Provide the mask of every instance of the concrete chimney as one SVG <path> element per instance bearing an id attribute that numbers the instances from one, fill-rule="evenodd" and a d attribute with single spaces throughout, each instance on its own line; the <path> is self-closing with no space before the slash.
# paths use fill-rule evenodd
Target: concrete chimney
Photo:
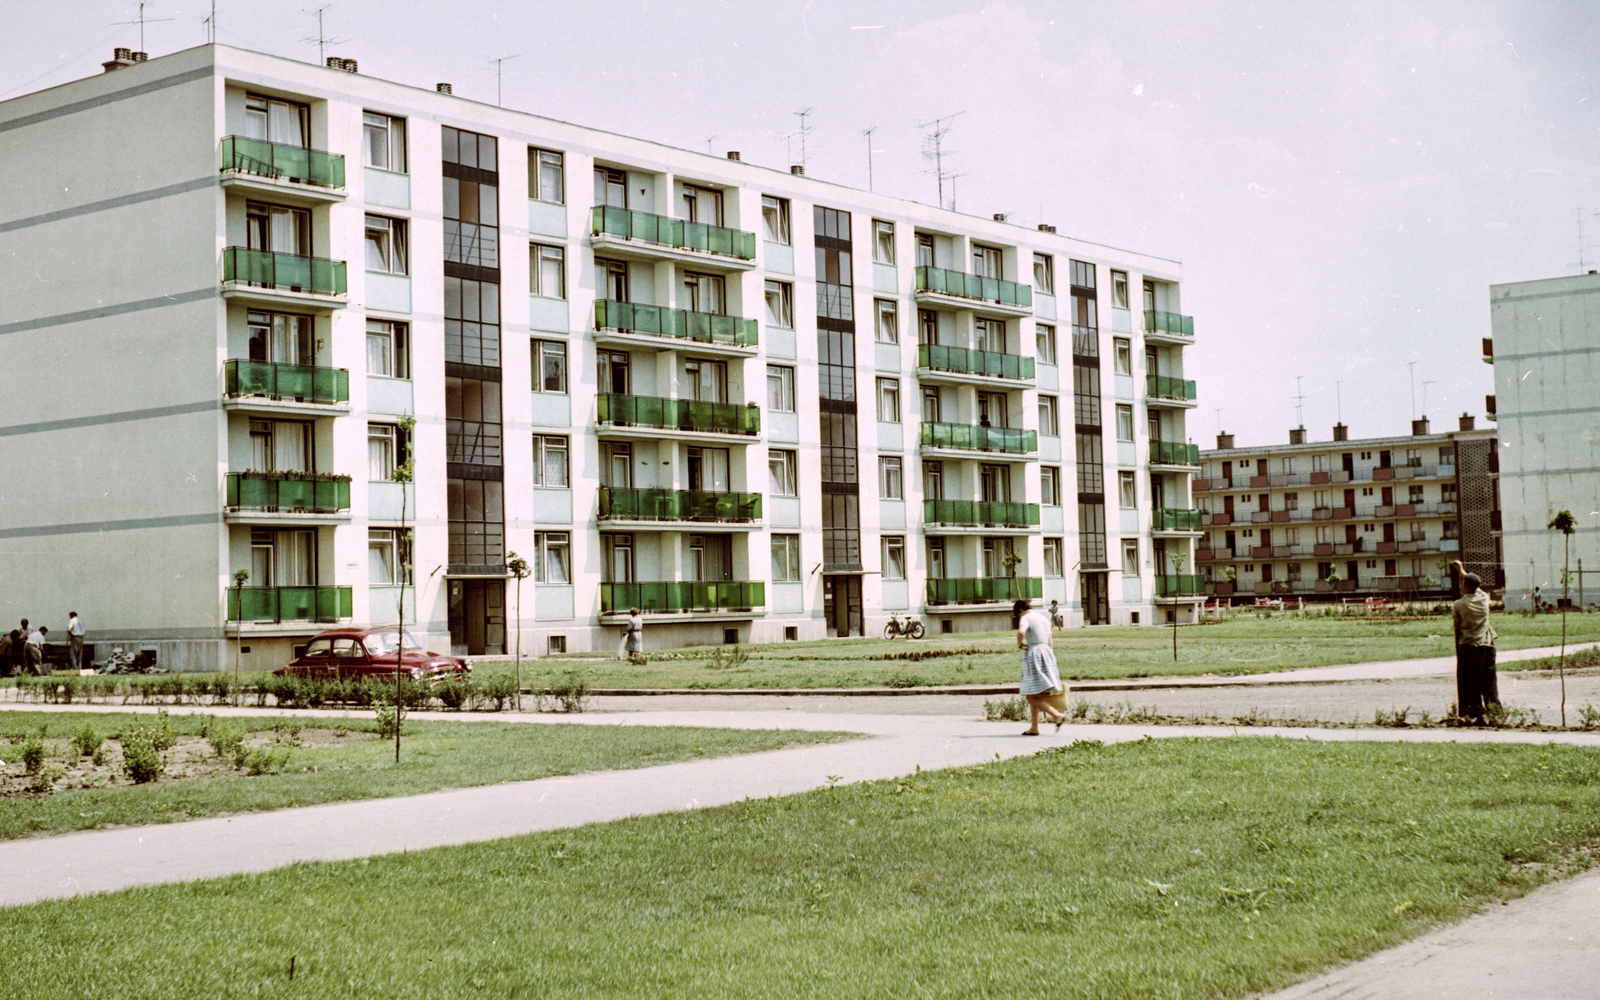
<path id="1" fill-rule="evenodd" d="M 1348 428 L 1341 422 L 1333 426 L 1333 441 L 1338 442 L 1344 442 L 1348 440 Z"/>
<path id="2" fill-rule="evenodd" d="M 1428 419 L 1425 415 L 1419 420 L 1413 420 L 1411 423 L 1411 430 L 1412 436 L 1427 436 L 1430 432 Z"/>
<path id="3" fill-rule="evenodd" d="M 1461 431 L 1471 431 L 1475 429 L 1475 417 L 1465 412 L 1459 417 L 1458 428 Z"/>
<path id="4" fill-rule="evenodd" d="M 1217 436 L 1217 450 L 1229 450 L 1234 448 L 1234 434 L 1220 433 Z"/>
<path id="5" fill-rule="evenodd" d="M 117 46 L 114 50 L 113 60 L 102 63 L 105 72 L 109 73 L 125 67 L 135 65 L 145 59 L 135 59 L 135 53 L 130 49 Z M 139 56 L 144 56 L 144 53 L 138 53 Z"/>
<path id="6" fill-rule="evenodd" d="M 1292 445 L 1303 445 L 1306 443 L 1305 438 L 1305 430 L 1303 426 L 1289 430 L 1289 443 Z"/>
<path id="7" fill-rule="evenodd" d="M 451 83 L 436 83 L 436 91 L 441 94 L 449 95 L 453 95 L 453 89 Z"/>
<path id="8" fill-rule="evenodd" d="M 796 164 L 790 166 L 790 171 L 793 176 L 804 176 L 805 171 L 803 165 Z"/>
<path id="9" fill-rule="evenodd" d="M 726 156 L 727 159 L 733 161 L 741 161 L 741 153 L 738 151 L 727 151 Z"/>

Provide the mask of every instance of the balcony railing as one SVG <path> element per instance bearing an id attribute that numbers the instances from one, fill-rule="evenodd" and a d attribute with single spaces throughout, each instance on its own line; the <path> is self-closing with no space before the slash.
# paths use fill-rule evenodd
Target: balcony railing
<path id="1" fill-rule="evenodd" d="M 326 295 L 345 295 L 347 290 L 346 263 L 342 261 L 239 247 L 226 247 L 223 257 L 223 282 L 242 282 L 262 287 Z"/>
<path id="2" fill-rule="evenodd" d="M 331 513 L 348 510 L 350 506 L 350 476 L 299 472 L 244 472 L 227 474 L 226 505 L 230 510 L 252 510 L 286 512 Z"/>
<path id="3" fill-rule="evenodd" d="M 648 213 L 607 206 L 595 206 L 592 210 L 592 234 L 614 236 L 673 248 L 695 250 L 752 261 L 755 255 L 755 234 L 702 223 L 689 222 Z"/>
<path id="4" fill-rule="evenodd" d="M 1199 445 L 1153 440 L 1150 443 L 1150 465 L 1176 465 L 1199 466 Z"/>
<path id="5" fill-rule="evenodd" d="M 645 613 L 747 611 L 765 607 L 764 582 L 756 581 L 702 582 L 601 583 L 601 613 L 624 613 L 634 607 Z"/>
<path id="6" fill-rule="evenodd" d="M 1196 383 L 1192 380 L 1184 380 L 1165 376 L 1149 375 L 1147 379 L 1147 396 L 1153 398 L 1193 401 L 1196 399 Z"/>
<path id="7" fill-rule="evenodd" d="M 920 266 L 915 269 L 916 290 L 940 293 L 1020 308 L 1032 309 L 1032 289 L 1029 285 L 942 268 L 927 266 Z"/>
<path id="8" fill-rule="evenodd" d="M 305 184 L 334 189 L 345 187 L 345 164 L 343 155 L 240 136 L 226 136 L 221 141 L 222 169 L 239 171 L 268 177 L 285 178 Z"/>
<path id="9" fill-rule="evenodd" d="M 1152 531 L 1198 531 L 1201 527 L 1201 512 L 1196 509 L 1160 509 L 1152 510 Z"/>
<path id="10" fill-rule="evenodd" d="M 329 622 L 352 618 L 352 587 L 295 586 L 230 588 L 227 592 L 227 616 L 229 620 L 246 621 L 308 621 Z"/>
<path id="11" fill-rule="evenodd" d="M 1194 574 L 1168 574 L 1155 576 L 1155 593 L 1157 597 L 1181 597 L 1202 596 L 1205 592 L 1205 582 L 1202 576 Z"/>
<path id="12" fill-rule="evenodd" d="M 986 427 L 960 424 L 930 423 L 921 423 L 921 446 L 928 447 L 993 452 L 1008 454 L 1024 454 L 1037 452 L 1037 432 L 1032 430 Z"/>
<path id="13" fill-rule="evenodd" d="M 316 403 L 336 403 L 349 401 L 349 370 L 236 359 L 225 362 L 225 394 L 231 397 L 258 396 Z"/>
<path id="14" fill-rule="evenodd" d="M 1192 317 L 1166 312 L 1146 310 L 1144 314 L 1144 328 L 1146 332 L 1156 332 L 1188 337 L 1194 337 L 1193 321 Z"/>
<path id="15" fill-rule="evenodd" d="M 1008 603 L 1020 599 L 1038 599 L 1042 597 L 1042 577 L 1004 577 L 1000 578 L 976 578 L 930 579 L 926 581 L 926 604 Z"/>
<path id="16" fill-rule="evenodd" d="M 610 330 L 706 343 L 755 348 L 758 343 L 758 323 L 754 319 L 670 309 L 657 306 L 599 299 L 595 304 L 595 330 Z"/>
<path id="17" fill-rule="evenodd" d="M 620 426 L 635 426 L 674 430 L 712 432 L 755 436 L 760 431 L 760 410 L 755 406 L 615 394 L 602 394 L 597 397 L 598 423 Z"/>
<path id="18" fill-rule="evenodd" d="M 1031 358 L 1000 353 L 934 345 L 920 345 L 918 349 L 918 367 L 939 371 L 1022 380 L 1035 379 L 1035 360 Z"/>
<path id="19" fill-rule="evenodd" d="M 599 518 L 656 521 L 737 522 L 759 521 L 762 515 L 762 498 L 760 494 L 699 491 L 679 491 L 660 489 L 627 489 L 601 486 L 599 493 Z"/>
<path id="20" fill-rule="evenodd" d="M 1021 503 L 945 500 L 924 500 L 923 519 L 925 524 L 1028 527 L 1040 525 L 1040 505 Z"/>

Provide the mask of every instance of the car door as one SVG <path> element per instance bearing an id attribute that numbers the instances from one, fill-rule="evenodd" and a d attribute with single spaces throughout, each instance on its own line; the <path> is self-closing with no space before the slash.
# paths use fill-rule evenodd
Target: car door
<path id="1" fill-rule="evenodd" d="M 297 661 L 292 671 L 296 676 L 309 677 L 324 677 L 329 675 L 333 661 L 332 638 L 314 638 L 306 647 L 305 651 Z"/>

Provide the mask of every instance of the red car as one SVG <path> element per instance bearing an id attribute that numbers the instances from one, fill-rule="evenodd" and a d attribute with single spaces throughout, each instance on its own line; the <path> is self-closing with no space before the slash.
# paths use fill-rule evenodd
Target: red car
<path id="1" fill-rule="evenodd" d="M 321 678 L 359 678 L 394 679 L 401 633 L 395 626 L 364 629 L 339 629 L 323 632 L 309 641 L 303 654 L 286 666 L 273 671 L 274 675 Z M 404 638 L 402 669 L 414 680 L 428 680 L 435 684 L 451 681 L 465 682 L 470 679 L 473 664 L 467 659 L 424 651 L 409 631 Z"/>

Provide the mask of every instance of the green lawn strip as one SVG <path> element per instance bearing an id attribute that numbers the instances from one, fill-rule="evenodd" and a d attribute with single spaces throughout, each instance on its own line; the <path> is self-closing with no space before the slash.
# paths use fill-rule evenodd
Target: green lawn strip
<path id="1" fill-rule="evenodd" d="M 0 800 L 0 840 L 102 827 L 172 822 L 219 814 L 268 810 L 330 802 L 409 795 L 440 790 L 587 772 L 634 768 L 854 738 L 853 734 L 699 728 L 408 721 L 402 737 L 402 764 L 395 765 L 392 742 L 378 740 L 326 748 L 290 747 L 288 767 L 281 773 L 182 782 L 164 780 L 142 785 L 63 789 L 50 794 Z M 113 740 L 122 727 L 137 719 L 150 723 L 150 715 L 6 712 L 0 715 L 0 734 L 33 734 L 46 725 L 51 736 L 68 737 L 87 721 Z M 355 731 L 372 729 L 370 718 L 345 720 L 331 713 L 327 720 L 296 717 L 292 722 Z M 202 720 L 199 716 L 173 715 L 170 724 L 178 734 L 198 734 Z M 273 717 L 228 720 L 257 732 L 272 730 Z M 15 766 L 21 746 L 0 744 L 0 758 Z"/>
<path id="2" fill-rule="evenodd" d="M 1397 943 L 1499 896 L 1517 894 L 1586 863 L 1600 828 L 1600 754 L 1576 747 L 1367 744 L 1247 738 L 1079 745 L 1031 758 L 474 845 L 31 905 L 0 912 L 8 959 L 0 996 L 696 997 L 1233 997 L 1273 988 Z"/>

